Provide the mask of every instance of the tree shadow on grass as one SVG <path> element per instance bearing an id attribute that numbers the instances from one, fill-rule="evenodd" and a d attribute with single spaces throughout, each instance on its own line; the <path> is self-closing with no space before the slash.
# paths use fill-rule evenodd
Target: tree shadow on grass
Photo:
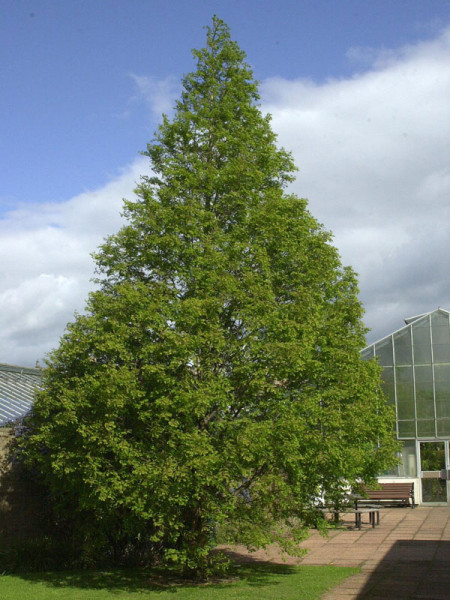
<path id="1" fill-rule="evenodd" d="M 39 583 L 56 588 L 67 588 L 103 590 L 113 593 L 124 592 L 130 593 L 155 592 L 177 592 L 183 588 L 202 588 L 206 587 L 219 589 L 238 581 L 254 587 L 260 587 L 277 584 L 276 576 L 284 576 L 291 575 L 296 571 L 296 567 L 286 565 L 270 564 L 255 560 L 245 564 L 233 566 L 229 574 L 206 582 L 197 582 L 180 577 L 178 572 L 154 568 L 150 569 L 117 569 L 113 570 L 36 573 L 26 573 L 16 574 L 23 580 L 30 583 Z"/>

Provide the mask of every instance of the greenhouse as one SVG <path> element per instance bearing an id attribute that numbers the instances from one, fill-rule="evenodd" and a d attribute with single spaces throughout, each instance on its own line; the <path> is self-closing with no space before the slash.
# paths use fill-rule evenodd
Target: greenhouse
<path id="1" fill-rule="evenodd" d="M 415 482 L 416 502 L 433 505 L 449 504 L 450 496 L 449 478 L 450 402 L 450 313 L 440 308 L 431 312 L 406 319 L 404 327 L 367 347 L 361 352 L 364 359 L 377 357 L 383 368 L 382 376 L 384 389 L 389 403 L 396 408 L 396 433 L 403 446 L 400 463 L 396 470 L 379 478 L 379 482 L 392 482 L 400 479 Z"/>

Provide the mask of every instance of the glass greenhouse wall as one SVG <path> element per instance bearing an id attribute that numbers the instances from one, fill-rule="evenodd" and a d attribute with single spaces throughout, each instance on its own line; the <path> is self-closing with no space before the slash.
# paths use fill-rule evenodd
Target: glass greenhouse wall
<path id="1" fill-rule="evenodd" d="M 442 309 L 438 309 L 430 313 L 410 318 L 405 320 L 406 326 L 362 350 L 362 357 L 367 360 L 376 356 L 383 367 L 382 377 L 384 389 L 389 403 L 396 408 L 396 428 L 398 439 L 403 441 L 403 452 L 401 458 L 401 463 L 396 472 L 391 474 L 400 477 L 410 477 L 424 478 L 423 472 L 428 472 L 424 457 L 434 452 L 437 457 L 433 464 L 437 473 L 438 461 L 441 469 L 448 469 L 449 459 L 450 420 L 450 313 Z M 422 481 L 422 498 L 426 498 L 425 487 Z M 437 502 L 443 500 L 428 500 Z"/>

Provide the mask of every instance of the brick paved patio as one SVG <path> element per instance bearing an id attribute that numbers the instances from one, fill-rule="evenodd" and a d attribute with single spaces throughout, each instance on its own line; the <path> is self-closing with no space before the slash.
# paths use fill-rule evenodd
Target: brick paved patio
<path id="1" fill-rule="evenodd" d="M 381 509 L 381 524 L 373 530 L 366 522 L 361 531 L 353 530 L 354 520 L 348 514 L 344 529 L 331 531 L 328 538 L 324 538 L 316 531 L 312 531 L 309 539 L 301 544 L 309 552 L 301 559 L 288 557 L 284 564 L 295 564 L 357 566 L 361 567 L 361 573 L 351 577 L 324 596 L 324 600 L 405 600 L 450 600 L 450 507 L 419 507 L 415 509 L 407 508 L 391 508 Z M 250 555 L 257 560 L 275 562 L 283 562 L 276 547 L 270 547 L 265 551 L 259 551 Z M 234 548 L 241 555 L 249 554 L 242 548 Z"/>

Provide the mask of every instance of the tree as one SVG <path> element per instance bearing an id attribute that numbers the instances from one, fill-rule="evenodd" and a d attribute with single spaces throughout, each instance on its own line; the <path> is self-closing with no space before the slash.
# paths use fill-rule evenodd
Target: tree
<path id="1" fill-rule="evenodd" d="M 126 226 L 105 241 L 96 256 L 100 288 L 89 296 L 86 313 L 77 316 L 48 360 L 44 389 L 35 404 L 24 452 L 49 486 L 60 518 L 73 525 L 80 542 L 101 555 L 102 548 L 113 548 L 115 557 L 122 560 L 133 547 L 182 564 L 187 571 L 207 573 L 213 526 L 232 520 L 246 544 L 257 547 L 275 539 L 288 544 L 276 526 L 296 516 L 301 530 L 317 517 L 313 505 L 321 492 L 339 501 L 341 482 L 369 481 L 393 459 L 392 415 L 381 392 L 379 367 L 359 359 L 365 333 L 354 272 L 342 266 L 328 232 L 308 213 L 306 201 L 284 191 L 295 170 L 290 154 L 277 147 L 269 117 L 260 113 L 257 87 L 243 52 L 230 38 L 228 27 L 216 17 L 207 31 L 207 47 L 193 52 L 198 68 L 183 79 L 183 91 L 171 121 L 166 116 L 145 153 L 151 161 L 152 175 L 142 177 L 134 201 L 125 201 Z"/>

